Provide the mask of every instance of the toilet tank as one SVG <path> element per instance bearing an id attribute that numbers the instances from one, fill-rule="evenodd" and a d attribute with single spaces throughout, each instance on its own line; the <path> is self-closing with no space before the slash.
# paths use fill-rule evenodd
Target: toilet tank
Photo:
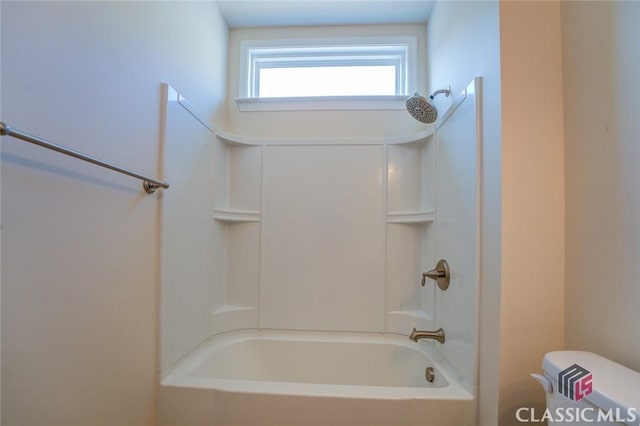
<path id="1" fill-rule="evenodd" d="M 640 426 L 640 373 L 632 370 L 596 354 L 582 351 L 557 351 L 547 353 L 543 360 L 544 376 L 534 375 L 547 391 L 546 395 L 547 407 L 544 414 L 549 424 L 560 425 L 578 425 L 583 424 Z"/>

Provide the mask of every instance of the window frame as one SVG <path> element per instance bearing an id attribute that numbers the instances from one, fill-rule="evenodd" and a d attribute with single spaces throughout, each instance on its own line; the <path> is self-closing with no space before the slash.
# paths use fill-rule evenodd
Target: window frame
<path id="1" fill-rule="evenodd" d="M 236 102 L 242 111 L 282 110 L 313 110 L 324 109 L 329 110 L 352 109 L 402 109 L 407 96 L 416 90 L 417 82 L 417 36 L 387 36 L 383 37 L 317 38 L 309 39 L 243 40 L 240 44 L 240 59 L 239 94 Z M 259 70 L 266 68 L 294 66 L 305 66 L 370 65 L 391 65 L 396 67 L 396 94 L 388 96 L 373 95 L 367 96 L 322 96 L 277 98 L 273 97 L 258 98 L 259 88 Z"/>

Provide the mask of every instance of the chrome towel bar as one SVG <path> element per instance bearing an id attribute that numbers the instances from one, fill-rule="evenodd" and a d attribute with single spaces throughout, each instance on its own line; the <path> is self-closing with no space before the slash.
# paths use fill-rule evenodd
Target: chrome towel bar
<path id="1" fill-rule="evenodd" d="M 143 181 L 143 189 L 150 194 L 159 188 L 165 189 L 169 188 L 168 182 L 162 182 L 131 171 L 112 164 L 67 148 L 34 136 L 28 134 L 12 128 L 3 122 L 0 122 L 0 136 L 10 136 L 72 157 L 121 173 L 139 179 Z"/>

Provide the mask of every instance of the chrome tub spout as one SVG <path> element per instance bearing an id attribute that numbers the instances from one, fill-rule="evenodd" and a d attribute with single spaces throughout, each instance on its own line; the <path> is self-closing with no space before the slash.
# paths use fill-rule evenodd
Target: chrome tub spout
<path id="1" fill-rule="evenodd" d="M 445 342 L 445 331 L 441 328 L 435 331 L 416 331 L 416 328 L 413 328 L 413 330 L 409 337 L 409 339 L 415 342 L 421 339 L 432 339 L 437 341 L 442 344 Z"/>

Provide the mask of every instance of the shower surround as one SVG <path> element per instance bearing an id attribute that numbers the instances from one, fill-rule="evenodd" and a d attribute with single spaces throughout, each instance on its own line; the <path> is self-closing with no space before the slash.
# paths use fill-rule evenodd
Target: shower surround
<path id="1" fill-rule="evenodd" d="M 214 424 L 232 424 L 246 416 L 246 409 L 232 415 L 226 408 L 210 411 L 211 399 L 250 407 L 266 398 L 284 407 L 301 398 L 312 408 L 305 419 L 338 420 L 320 414 L 328 399 L 351 401 L 361 407 L 387 399 L 388 409 L 411 424 L 473 423 L 476 391 L 478 254 L 479 241 L 478 216 L 479 174 L 477 124 L 480 82 L 478 78 L 461 93 L 436 126 L 410 136 L 377 138 L 290 139 L 254 138 L 228 134 L 208 126 L 181 96 L 167 86 L 164 178 L 171 178 L 173 192 L 163 195 L 161 290 L 160 410 L 167 419 L 175 415 L 180 394 L 198 388 L 198 397 L 189 397 L 195 411 L 200 403 L 207 407 L 202 415 Z M 430 282 L 420 287 L 422 273 L 434 267 L 437 259 L 446 257 L 452 269 L 451 287 L 444 293 Z M 397 380 L 365 382 L 347 377 L 362 364 L 376 361 L 379 375 Z M 444 345 L 431 341 L 410 342 L 407 338 L 413 327 L 423 330 L 445 329 L 447 339 Z M 434 423 L 423 423 L 433 401 L 455 407 Z M 310 379 L 315 371 L 332 371 L 347 382 Z M 322 366 L 317 351 L 333 351 L 336 361 Z M 406 374 L 403 358 L 412 352 L 415 374 Z M 437 379 L 433 384 L 425 381 L 425 367 L 434 367 Z M 179 142 L 186 137 L 199 138 L 189 151 Z M 221 364 L 239 375 L 219 376 Z M 196 165 L 188 171 L 183 168 L 186 156 Z M 198 232 L 180 232 L 183 223 Z M 409 403 L 415 416 L 405 413 Z M 267 413 L 263 424 L 271 424 Z"/>

